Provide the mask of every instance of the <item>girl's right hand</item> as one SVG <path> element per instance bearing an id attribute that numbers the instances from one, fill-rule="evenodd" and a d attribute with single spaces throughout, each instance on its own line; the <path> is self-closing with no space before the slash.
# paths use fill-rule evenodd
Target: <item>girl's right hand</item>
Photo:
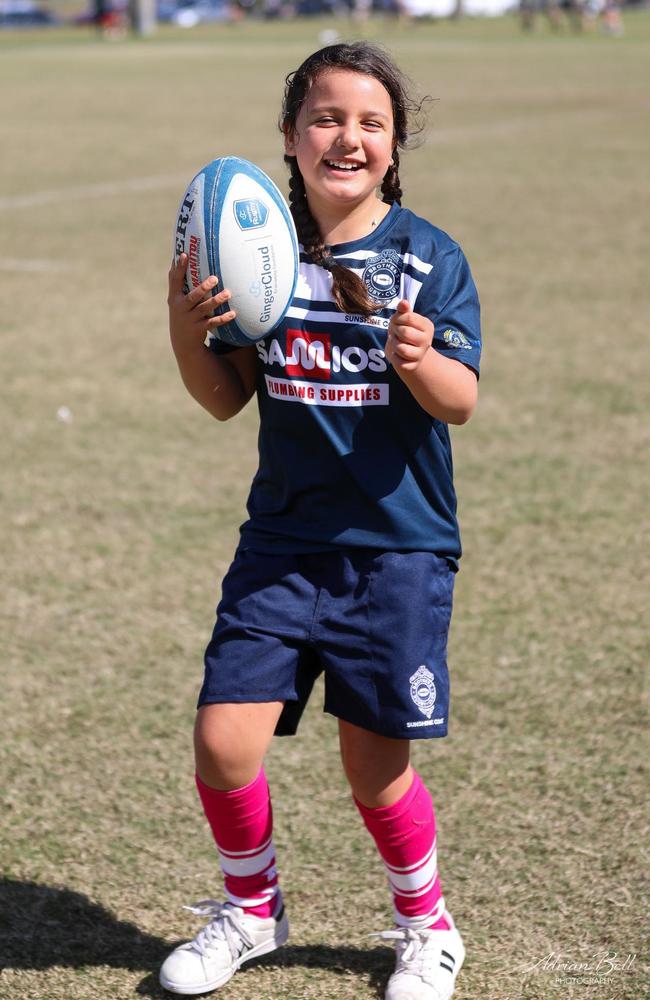
<path id="1" fill-rule="evenodd" d="M 177 355 L 195 351 L 202 347 L 209 332 L 235 318 L 236 314 L 234 309 L 214 317 L 215 308 L 229 301 L 231 293 L 226 289 L 214 296 L 210 294 L 218 282 L 217 276 L 210 276 L 186 295 L 183 287 L 189 257 L 183 253 L 176 262 L 172 262 L 169 273 L 169 289 L 168 298 L 170 335 L 174 351 Z"/>

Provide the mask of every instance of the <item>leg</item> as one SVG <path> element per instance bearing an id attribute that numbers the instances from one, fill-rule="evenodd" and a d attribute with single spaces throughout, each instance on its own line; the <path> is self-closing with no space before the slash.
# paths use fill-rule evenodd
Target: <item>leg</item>
<path id="1" fill-rule="evenodd" d="M 409 763 L 410 743 L 405 740 L 389 739 L 340 721 L 340 737 L 344 767 L 358 807 L 366 826 L 373 837 L 384 862 L 393 894 L 396 922 L 401 926 L 448 929 L 437 870 L 436 831 L 433 807 L 429 794 Z"/>
<path id="2" fill-rule="evenodd" d="M 194 733 L 196 768 L 199 777 L 207 786 L 224 791 L 240 788 L 254 780 L 259 773 L 284 704 L 280 701 L 249 704 L 208 704 L 201 707 L 197 714 Z"/>
<path id="3" fill-rule="evenodd" d="M 373 808 L 392 805 L 406 793 L 413 780 L 413 773 L 409 763 L 410 755 L 410 741 L 387 738 L 339 719 L 339 740 L 343 766 L 354 797 L 366 807 Z"/>
<path id="4" fill-rule="evenodd" d="M 245 961 L 273 950 L 287 940 L 288 925 L 278 886 L 272 831 L 272 811 L 268 785 L 261 765 L 282 708 L 282 702 L 255 704 L 208 704 L 199 709 L 195 729 L 198 791 L 214 837 L 225 884 L 226 903 L 222 906 L 209 899 L 193 908 L 196 913 L 212 919 L 193 941 L 176 949 L 163 964 L 160 976 L 161 984 L 173 992 L 188 994 L 202 993 L 223 985 Z"/>
<path id="5" fill-rule="evenodd" d="M 277 909 L 279 892 L 272 835 L 272 810 L 269 790 L 262 764 L 282 707 L 282 702 L 247 704 L 206 704 L 199 709 L 195 727 L 195 742 L 197 767 L 196 780 L 200 797 L 216 843 L 228 901 L 251 915 L 267 918 Z"/>
<path id="6" fill-rule="evenodd" d="M 452 995 L 456 977 L 464 959 L 464 947 L 442 896 L 437 868 L 436 827 L 432 801 L 420 778 L 409 765 L 409 741 L 388 739 L 340 721 L 339 728 L 343 765 L 365 825 L 373 837 L 383 861 L 393 895 L 396 930 L 385 932 L 381 935 L 396 942 L 397 968 L 387 985 L 386 1000 L 447 999 Z"/>

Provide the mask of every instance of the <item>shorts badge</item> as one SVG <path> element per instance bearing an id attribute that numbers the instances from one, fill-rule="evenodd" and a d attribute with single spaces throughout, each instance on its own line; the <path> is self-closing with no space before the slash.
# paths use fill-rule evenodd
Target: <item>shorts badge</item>
<path id="1" fill-rule="evenodd" d="M 435 705 L 437 694 L 433 674 L 429 671 L 425 665 L 420 665 L 415 673 L 409 678 L 410 682 L 410 694 L 413 701 L 417 707 L 426 718 L 431 718 Z"/>
<path id="2" fill-rule="evenodd" d="M 394 250 L 387 250 L 376 256 L 367 259 L 362 278 L 371 297 L 380 303 L 389 302 L 398 294 L 402 269 L 402 260 L 399 254 Z"/>

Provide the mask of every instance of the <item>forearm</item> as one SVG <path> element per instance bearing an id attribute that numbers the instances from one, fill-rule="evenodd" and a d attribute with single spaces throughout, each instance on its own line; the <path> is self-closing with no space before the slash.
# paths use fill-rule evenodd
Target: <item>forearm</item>
<path id="1" fill-rule="evenodd" d="M 191 396 L 213 416 L 221 421 L 231 418 L 245 406 L 250 396 L 236 367 L 228 360 L 227 356 L 218 356 L 201 343 L 192 349 L 180 351 L 174 348 L 176 359 L 183 382 Z"/>
<path id="2" fill-rule="evenodd" d="M 186 294 L 184 284 L 188 260 L 187 254 L 183 254 L 170 266 L 168 303 L 170 339 L 183 382 L 194 399 L 218 420 L 227 420 L 242 409 L 255 392 L 256 376 L 255 349 L 246 347 L 233 351 L 227 355 L 217 355 L 205 346 L 207 336 L 224 324 L 235 318 L 233 309 L 215 314 L 215 310 L 229 302 L 230 292 L 225 289 L 217 294 L 212 294 L 217 284 L 217 276 L 210 276 Z"/>
<path id="3" fill-rule="evenodd" d="M 414 397 L 426 412 L 435 418 L 447 423 L 461 425 L 469 419 L 476 405 L 478 392 L 477 379 L 473 371 L 460 362 L 445 356 L 433 348 L 429 348 L 417 367 L 413 368 L 408 364 L 402 365 L 398 362 L 395 366 L 398 373 Z"/>

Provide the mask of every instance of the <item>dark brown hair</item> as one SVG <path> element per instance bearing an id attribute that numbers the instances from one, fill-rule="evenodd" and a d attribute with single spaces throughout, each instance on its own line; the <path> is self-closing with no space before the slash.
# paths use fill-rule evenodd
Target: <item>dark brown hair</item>
<path id="1" fill-rule="evenodd" d="M 287 76 L 283 104 L 279 123 L 281 131 L 287 136 L 295 130 L 297 117 L 310 89 L 320 74 L 328 70 L 343 69 L 376 78 L 388 92 L 392 105 L 394 136 L 393 160 L 383 179 L 381 190 L 384 203 L 401 205 L 402 193 L 399 176 L 399 148 L 406 148 L 410 139 L 423 129 L 418 119 L 424 102 L 414 100 L 410 94 L 410 84 L 383 49 L 366 42 L 332 44 L 319 50 L 306 59 L 298 69 Z M 380 307 L 371 298 L 361 278 L 354 272 L 334 262 L 330 247 L 324 243 L 308 204 L 304 181 L 295 156 L 285 155 L 284 159 L 291 171 L 289 202 L 300 242 L 312 262 L 323 267 L 332 274 L 332 293 L 335 302 L 342 311 L 369 316 Z"/>

